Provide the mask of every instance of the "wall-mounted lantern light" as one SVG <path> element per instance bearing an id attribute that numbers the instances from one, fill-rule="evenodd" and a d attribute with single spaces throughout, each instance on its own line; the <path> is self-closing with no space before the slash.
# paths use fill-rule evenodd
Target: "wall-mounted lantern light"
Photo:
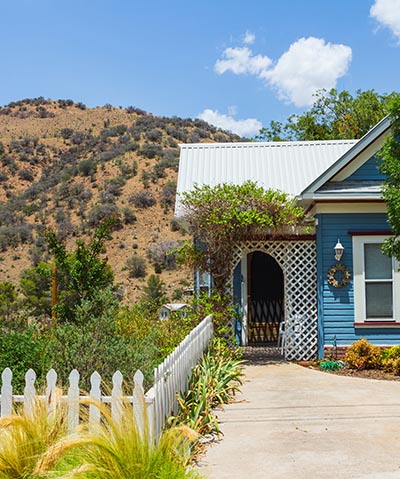
<path id="1" fill-rule="evenodd" d="M 336 261 L 340 261 L 342 257 L 344 250 L 344 248 L 340 241 L 340 239 L 339 238 L 335 247 L 334 246 L 335 257 Z"/>

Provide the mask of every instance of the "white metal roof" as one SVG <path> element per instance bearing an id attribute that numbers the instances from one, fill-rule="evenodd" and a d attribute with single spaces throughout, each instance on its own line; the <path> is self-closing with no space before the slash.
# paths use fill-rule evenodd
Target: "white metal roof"
<path id="1" fill-rule="evenodd" d="M 180 145 L 181 149 L 177 189 L 177 198 L 175 212 L 176 216 L 182 216 L 183 212 L 179 200 L 179 195 L 184 192 L 192 190 L 195 184 L 200 186 L 206 184 L 213 186 L 222 183 L 241 184 L 250 179 L 266 189 L 279 189 L 294 196 L 298 195 L 355 144 L 358 140 L 329 140 L 327 141 L 279 142 L 204 143 L 188 144 Z"/>

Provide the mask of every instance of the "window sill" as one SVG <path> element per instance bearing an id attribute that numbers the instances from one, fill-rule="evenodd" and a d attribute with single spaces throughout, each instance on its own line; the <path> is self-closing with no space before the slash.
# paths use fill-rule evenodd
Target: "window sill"
<path id="1" fill-rule="evenodd" d="M 390 321 L 367 321 L 365 322 L 358 322 L 354 323 L 355 328 L 382 328 L 380 327 L 387 328 L 396 328 L 400 327 L 400 322 Z"/>

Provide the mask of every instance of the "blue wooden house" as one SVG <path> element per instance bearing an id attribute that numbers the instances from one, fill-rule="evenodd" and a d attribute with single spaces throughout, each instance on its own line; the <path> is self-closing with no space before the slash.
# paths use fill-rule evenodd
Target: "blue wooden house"
<path id="1" fill-rule="evenodd" d="M 309 359 L 317 355 L 322 356 L 332 350 L 342 352 L 344 348 L 363 336 L 376 345 L 386 346 L 400 343 L 400 275 L 397 263 L 381 253 L 382 242 L 391 234 L 381 190 L 384 178 L 379 171 L 376 156 L 390 132 L 390 120 L 385 118 L 359 140 L 254 143 L 196 144 L 181 145 L 176 216 L 185 216 L 179 202 L 179 193 L 189 190 L 196 184 L 240 183 L 251 180 L 266 188 L 279 189 L 293 195 L 313 219 L 314 230 L 310 233 L 294 230 L 280 238 L 272 238 L 265 233 L 233 245 L 232 278 L 232 292 L 239 312 L 235 327 L 237 338 L 241 345 L 262 343 L 275 344 L 284 339 L 283 350 L 287 359 Z M 196 275 L 198 288 L 209 281 L 201 271 Z"/>

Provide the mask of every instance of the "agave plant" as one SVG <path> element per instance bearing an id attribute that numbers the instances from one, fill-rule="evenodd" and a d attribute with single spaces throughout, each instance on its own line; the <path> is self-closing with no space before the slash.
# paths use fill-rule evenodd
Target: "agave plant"
<path id="1" fill-rule="evenodd" d="M 230 402 L 241 384 L 242 370 L 242 362 L 237 356 L 235 352 L 227 347 L 221 339 L 215 339 L 208 351 L 204 354 L 201 362 L 193 369 L 187 393 L 183 396 L 178 395 L 180 410 L 179 414 L 175 417 L 170 418 L 170 424 L 186 424 L 203 436 L 207 434 L 220 434 L 218 420 L 214 413 L 213 408 Z"/>

